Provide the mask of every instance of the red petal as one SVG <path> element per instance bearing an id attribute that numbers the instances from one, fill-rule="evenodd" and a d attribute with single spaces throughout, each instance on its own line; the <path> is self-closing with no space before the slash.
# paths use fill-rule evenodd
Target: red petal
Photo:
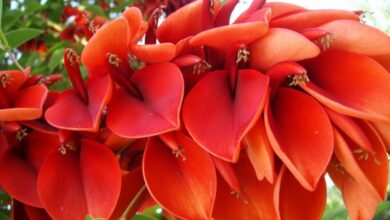
<path id="1" fill-rule="evenodd" d="M 304 29 L 309 28 L 317 27 L 326 23 L 336 20 L 346 19 L 360 21 L 360 17 L 353 12 L 341 10 L 308 10 L 302 12 L 296 13 L 271 20 L 270 25 L 272 27 L 278 27 L 290 29 L 297 31 L 300 31 Z"/>
<path id="2" fill-rule="evenodd" d="M 142 13 L 139 8 L 135 7 L 129 7 L 128 9 L 127 7 L 123 13 L 124 18 L 128 21 L 127 22 L 129 28 L 127 40 L 128 40 L 127 44 L 129 47 L 132 43 L 133 44 L 137 43 L 136 39 L 134 39 L 139 31 L 140 30 L 143 19 L 142 17 Z"/>
<path id="3" fill-rule="evenodd" d="M 80 149 L 77 151 L 68 150 L 65 155 L 58 152 L 53 152 L 47 159 L 42 167 L 38 177 L 38 190 L 39 196 L 44 207 L 52 218 L 60 220 L 66 219 L 79 220 L 84 220 L 88 214 L 94 217 L 108 219 L 115 207 L 119 196 L 121 185 L 121 175 L 119 165 L 114 154 L 103 145 L 93 141 L 84 139 L 80 141 Z"/>
<path id="4" fill-rule="evenodd" d="M 365 133 L 364 132 L 355 121 L 353 118 L 340 114 L 337 113 L 329 109 L 325 108 L 327 112 L 329 117 L 334 125 L 338 127 L 341 130 L 358 145 L 366 150 L 371 151 L 373 151 L 371 144 L 368 139 Z"/>
<path id="5" fill-rule="evenodd" d="M 275 174 L 274 167 L 274 153 L 270 144 L 267 136 L 263 118 L 261 117 L 256 123 L 253 127 L 244 138 L 244 142 L 247 144 L 246 149 L 247 153 L 252 165 L 255 170 L 258 180 L 262 181 L 265 177 L 269 183 L 273 183 Z"/>
<path id="6" fill-rule="evenodd" d="M 115 92 L 108 107 L 107 122 L 108 127 L 116 134 L 123 137 L 132 138 L 146 137 L 179 129 L 179 112 L 184 93 L 184 84 L 181 72 L 174 64 L 168 63 L 160 63 L 162 64 L 149 65 L 140 70 L 133 75 L 131 81 L 143 97 L 143 101 L 127 92 L 123 87 Z"/>
<path id="7" fill-rule="evenodd" d="M 233 164 L 213 156 L 212 157 L 213 161 L 216 168 L 218 172 L 226 183 L 227 183 L 230 188 L 233 192 L 239 192 L 241 191 L 241 187 L 239 183 L 238 179 L 233 167 Z"/>
<path id="8" fill-rule="evenodd" d="M 260 21 L 262 22 L 253 22 L 237 24 L 219 27 L 207 30 L 200 33 L 196 35 L 190 39 L 190 46 L 208 46 L 220 49 L 225 49 L 234 43 L 239 42 L 245 44 L 250 43 L 258 39 L 262 36 L 267 33 L 268 29 L 268 23 Z"/>
<path id="9" fill-rule="evenodd" d="M 26 76 L 24 72 L 20 71 L 12 70 L 8 70 L 6 71 L 0 71 L 0 78 L 2 78 L 2 80 L 6 80 L 3 82 L 5 83 L 3 87 L 3 85 L 1 85 L 3 88 L 6 95 L 11 95 L 19 89 L 23 84 L 26 80 Z M 8 80 L 5 79 L 9 78 L 8 79 Z"/>
<path id="10" fill-rule="evenodd" d="M 123 60 L 127 60 L 127 54 L 129 50 L 127 46 L 128 35 L 131 35 L 127 22 L 125 18 L 119 18 L 114 20 L 109 23 L 102 26 L 93 36 L 85 47 L 82 53 L 81 58 L 83 64 L 89 69 L 97 69 L 104 68 L 107 64 L 107 54 L 109 53 L 117 55 L 119 59 Z"/>
<path id="11" fill-rule="evenodd" d="M 140 166 L 139 168 L 134 169 L 131 171 L 122 174 L 122 182 L 120 196 L 114 211 L 110 218 L 110 219 L 114 220 L 118 220 L 124 213 L 126 209 L 132 202 L 136 195 L 140 192 L 144 194 L 139 197 L 132 206 L 131 210 L 128 212 L 126 217 L 132 217 L 143 203 L 146 196 L 146 191 L 144 187 L 145 186 L 142 174 L 142 170 Z"/>
<path id="12" fill-rule="evenodd" d="M 272 102 L 266 109 L 265 114 L 265 121 L 267 134 L 271 144 L 275 152 L 304 188 L 311 191 L 315 189 L 323 174 L 331 158 L 333 150 L 333 137 L 331 124 L 322 106 L 311 97 L 303 93 L 293 89 L 287 88 L 280 88 L 276 94 Z"/>
<path id="13" fill-rule="evenodd" d="M 37 207 L 42 207 L 37 191 L 37 184 L 36 186 L 38 172 L 43 162 L 46 158 L 48 154 L 55 150 L 59 146 L 58 137 L 51 135 L 43 135 L 42 133 L 34 132 L 27 135 L 23 141 L 22 149 L 18 149 L 14 146 L 5 150 L 0 159 L 0 179 L 1 185 L 10 195 L 26 204 Z"/>
<path id="14" fill-rule="evenodd" d="M 275 19 L 275 18 L 287 15 L 289 15 L 300 12 L 307 11 L 306 9 L 300 6 L 288 3 L 280 2 L 269 2 L 265 4 L 264 7 L 268 7 L 271 8 L 272 12 L 272 16 L 271 19 Z"/>
<path id="15" fill-rule="evenodd" d="M 213 216 L 216 219 L 232 220 L 243 219 L 260 219 L 267 220 L 276 219 L 276 214 L 273 202 L 273 196 L 274 186 L 265 180 L 261 181 L 257 180 L 248 158 L 242 156 L 236 167 L 236 172 L 242 186 L 242 191 L 238 194 L 232 194 L 231 190 L 225 182 L 220 177 L 218 180 L 218 189 Z"/>
<path id="16" fill-rule="evenodd" d="M 131 51 L 138 59 L 147 63 L 160 63 L 167 62 L 171 60 L 175 57 L 176 51 L 176 47 L 174 44 L 168 43 L 163 43 L 159 44 L 136 45 L 132 46 Z"/>
<path id="17" fill-rule="evenodd" d="M 369 120 L 377 120 L 390 122 L 390 75 L 385 69 L 372 59 L 365 56 L 347 52 L 335 51 L 329 51 L 320 55 L 319 57 L 309 61 L 306 66 L 308 71 L 308 75 L 311 81 L 305 86 L 301 87 L 329 108 L 339 113 Z"/>
<path id="18" fill-rule="evenodd" d="M 14 121 L 31 120 L 36 119 L 41 117 L 42 113 L 42 109 L 47 96 L 48 91 L 46 87 L 41 85 L 36 85 L 20 90 L 15 93 L 13 98 L 10 102 L 10 108 L 0 109 L 0 121 Z"/>
<path id="19" fill-rule="evenodd" d="M 26 205 L 24 205 L 25 211 L 30 220 L 51 220 L 50 216 L 47 213 L 44 209 L 34 207 Z"/>
<path id="20" fill-rule="evenodd" d="M 250 66 L 256 69 L 263 70 L 267 69 L 276 64 L 285 61 L 298 61 L 306 59 L 315 57 L 320 53 L 320 49 L 312 42 L 299 33 L 287 29 L 277 28 L 272 28 L 265 36 L 254 42 L 250 45 L 249 49 L 251 58 L 250 61 Z"/>
<path id="21" fill-rule="evenodd" d="M 283 166 L 278 177 L 275 187 L 274 196 L 275 207 L 278 213 L 278 219 L 289 220 L 305 219 L 316 220 L 321 220 L 324 212 L 326 204 L 326 197 L 327 197 L 325 180 L 322 176 L 320 179 L 317 186 L 314 191 L 308 191 L 304 188 L 301 185 L 289 171 Z"/>
<path id="22" fill-rule="evenodd" d="M 246 69 L 248 70 L 239 70 L 238 75 L 235 96 L 233 97 L 228 81 L 228 71 L 217 71 L 209 73 L 200 81 L 194 87 L 187 96 L 183 108 L 183 119 L 187 129 L 196 142 L 212 154 L 222 159 L 229 161 L 237 161 L 239 156 L 240 148 L 239 144 L 244 136 L 255 122 L 263 108 L 269 82 L 269 78 L 261 73 L 254 70 Z"/>
<path id="23" fill-rule="evenodd" d="M 112 84 L 110 76 L 99 77 L 91 78 L 86 84 L 89 103 L 85 104 L 73 88 L 62 93 L 54 105 L 47 109 L 45 116 L 46 120 L 53 126 L 58 128 L 70 130 L 85 131 L 97 131 L 99 128 L 101 115 L 104 107 L 105 107 L 110 99 L 112 91 Z"/>
<path id="24" fill-rule="evenodd" d="M 325 24 L 319 27 L 329 32 L 334 40 L 335 41 L 331 41 L 331 49 L 348 51 L 363 54 L 369 56 L 375 56 L 382 55 L 390 53 L 390 37 L 385 33 L 373 27 L 363 24 L 358 21 L 348 20 L 338 20 Z"/>
<path id="25" fill-rule="evenodd" d="M 157 138 L 151 138 L 148 143 L 144 154 L 143 167 L 144 177 L 148 188 L 153 198 L 165 208 L 181 218 L 190 219 L 210 219 L 216 194 L 216 175 L 213 163 L 209 155 L 205 152 L 190 139 L 181 134 L 177 135 L 178 143 L 183 147 L 182 152 L 187 159 L 184 161 L 172 154 L 170 148 Z"/>
<path id="26" fill-rule="evenodd" d="M 368 152 L 363 150 L 348 138 L 335 131 L 335 153 L 345 170 L 363 187 L 370 191 L 372 196 L 380 199 L 384 199 L 386 195 L 387 182 L 388 178 L 388 162 L 385 148 L 378 135 L 372 127 L 365 122 L 361 122 L 360 126 L 366 134 L 375 152 Z"/>
<path id="27" fill-rule="evenodd" d="M 386 146 L 387 151 L 390 152 L 390 124 L 388 123 L 373 123 L 374 126 L 377 131 L 382 138 L 383 141 L 385 146 Z"/>
<path id="28" fill-rule="evenodd" d="M 202 30 L 201 15 L 202 5 L 202 1 L 195 1 L 190 3 L 176 11 L 168 16 L 165 20 L 158 28 L 156 33 L 157 37 L 160 42 L 169 42 L 176 43 L 181 40 L 189 36 L 194 35 L 198 33 Z"/>

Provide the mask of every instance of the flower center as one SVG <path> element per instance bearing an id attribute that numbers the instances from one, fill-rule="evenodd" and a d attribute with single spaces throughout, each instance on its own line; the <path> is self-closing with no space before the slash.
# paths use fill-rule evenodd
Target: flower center
<path id="1" fill-rule="evenodd" d="M 19 129 L 16 133 L 16 138 L 18 142 L 19 140 L 19 142 L 23 140 L 28 134 L 27 132 L 27 128 L 23 128 Z"/>
<path id="2" fill-rule="evenodd" d="M 13 80 L 11 76 L 8 74 L 5 74 L 1 75 L 1 76 L 0 80 L 2 88 L 6 88 L 8 84 L 9 85 L 10 85 L 12 80 Z"/>
<path id="3" fill-rule="evenodd" d="M 72 142 L 67 142 L 62 144 L 61 144 L 59 148 L 58 147 L 58 151 L 63 155 L 66 155 L 68 150 L 72 151 L 76 151 L 76 148 L 74 143 Z"/>

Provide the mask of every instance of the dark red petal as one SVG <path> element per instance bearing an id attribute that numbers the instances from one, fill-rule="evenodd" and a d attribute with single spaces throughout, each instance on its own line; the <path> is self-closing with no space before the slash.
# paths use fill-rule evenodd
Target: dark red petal
<path id="1" fill-rule="evenodd" d="M 129 50 L 127 46 L 128 35 L 131 35 L 127 22 L 125 18 L 118 18 L 103 26 L 96 32 L 85 47 L 82 53 L 81 58 L 83 64 L 89 69 L 97 69 L 104 68 L 107 64 L 107 53 L 115 54 L 119 59 L 123 60 L 127 60 L 127 54 Z"/>
<path id="2" fill-rule="evenodd" d="M 320 53 L 320 49 L 312 42 L 302 35 L 296 32 L 287 29 L 279 28 L 272 28 L 265 36 L 256 41 L 251 44 L 249 48 L 251 58 L 250 61 L 250 67 L 261 70 L 265 70 L 278 63 L 285 61 L 298 61 L 315 57 Z"/>
<path id="3" fill-rule="evenodd" d="M 170 148 L 157 138 L 151 138 L 148 142 L 144 155 L 143 164 L 143 169 L 145 181 L 150 192 L 153 198 L 166 209 L 181 218 L 190 219 L 210 219 L 216 194 L 216 189 L 217 185 L 216 174 L 213 163 L 209 155 L 191 140 L 183 135 L 178 134 L 177 139 L 180 146 L 182 146 L 182 153 L 187 160 L 183 160 L 182 157 L 177 157 L 171 152 Z"/>
<path id="4" fill-rule="evenodd" d="M 89 131 L 96 131 L 99 129 L 100 121 L 103 109 L 107 104 L 110 99 L 112 91 L 112 84 L 110 76 L 99 77 L 91 78 L 86 84 L 89 103 L 85 104 L 81 98 L 80 98 L 75 90 L 71 89 L 62 93 L 54 105 L 46 110 L 45 117 L 49 124 L 55 127 L 68 130 Z"/>
<path id="5" fill-rule="evenodd" d="M 22 90 L 17 91 L 13 96 L 12 100 L 10 100 L 10 108 L 0 109 L 0 121 L 14 121 L 31 120 L 39 118 L 42 116 L 42 109 L 47 96 L 48 90 L 45 86 L 39 85 L 28 87 Z"/>
<path id="6" fill-rule="evenodd" d="M 223 26 L 207 30 L 200 33 L 196 35 L 190 39 L 190 46 L 208 46 L 220 49 L 225 49 L 231 45 L 237 42 L 241 43 L 246 44 L 250 43 L 258 39 L 262 36 L 267 33 L 268 29 L 268 22 L 258 21 L 260 22 L 253 22 L 237 24 L 227 26 Z M 241 34 L 245 32 L 247 34 Z"/>
<path id="7" fill-rule="evenodd" d="M 373 123 L 373 125 L 379 134 L 381 136 L 384 143 L 388 152 L 390 152 L 390 123 Z"/>
<path id="8" fill-rule="evenodd" d="M 247 134 L 244 138 L 244 142 L 246 143 L 246 151 L 253 167 L 256 173 L 258 180 L 262 181 L 265 177 L 269 183 L 273 183 L 276 175 L 274 170 L 274 153 L 270 144 L 267 136 L 263 117 L 261 117 Z"/>
<path id="9" fill-rule="evenodd" d="M 67 150 L 65 156 L 59 152 L 53 152 L 47 159 L 42 167 L 38 177 L 38 190 L 39 196 L 44 207 L 52 218 L 60 220 L 70 219 L 75 220 L 84 220 L 88 214 L 96 218 L 103 218 L 108 219 L 113 211 L 118 200 L 121 186 L 121 175 L 119 165 L 115 156 L 106 146 L 90 140 L 84 139 L 80 141 L 80 149 L 76 151 L 71 150 Z"/>
<path id="10" fill-rule="evenodd" d="M 202 1 L 195 1 L 191 3 L 170 14 L 158 28 L 156 33 L 157 37 L 160 42 L 169 42 L 176 43 L 181 40 L 189 36 L 194 35 L 198 33 L 202 30 L 201 16 L 202 6 Z"/>
<path id="11" fill-rule="evenodd" d="M 283 166 L 277 179 L 274 193 L 274 197 L 275 207 L 277 211 L 278 215 L 278 219 L 289 220 L 307 219 L 314 220 L 321 220 L 325 209 L 326 203 L 326 196 L 327 198 L 325 179 L 321 177 L 316 188 L 312 192 L 305 189 L 301 185 L 291 173 L 287 169 L 285 166 Z"/>
<path id="12" fill-rule="evenodd" d="M 155 135 L 178 129 L 180 125 L 179 116 L 181 104 L 184 94 L 184 83 L 180 69 L 172 63 L 162 63 L 147 66 L 137 72 L 132 76 L 131 81 L 141 94 L 143 99 L 134 96 L 128 92 L 123 87 L 115 92 L 108 107 L 107 120 L 107 125 L 113 132 L 122 137 L 133 138 L 146 137 Z"/>
<path id="13" fill-rule="evenodd" d="M 183 119 L 186 127 L 191 135 L 198 144 L 215 156 L 228 161 L 237 161 L 239 156 L 241 140 L 251 127 L 256 121 L 263 108 L 270 78 L 254 70 L 246 69 L 248 70 L 239 70 L 237 80 L 235 95 L 233 97 L 228 81 L 228 71 L 217 71 L 209 73 L 200 81 L 194 87 L 187 96 L 183 108 Z"/>
<path id="14" fill-rule="evenodd" d="M 2 155 L 0 159 L 0 184 L 7 192 L 20 201 L 26 204 L 37 207 L 42 207 L 37 191 L 37 176 L 43 162 L 50 153 L 57 149 L 59 145 L 58 137 L 51 135 L 43 135 L 42 133 L 32 132 L 26 136 L 20 149 L 18 149 L 14 146 L 7 149 Z"/>
<path id="15" fill-rule="evenodd" d="M 307 85 L 301 87 L 306 91 L 322 103 L 331 109 L 339 113 L 368 120 L 372 120 L 390 122 L 390 74 L 384 68 L 371 58 L 354 53 L 338 51 L 329 51 L 322 54 L 317 58 L 310 60 L 305 66 L 308 71 L 308 75 L 311 81 Z"/>
<path id="16" fill-rule="evenodd" d="M 243 155 L 235 167 L 235 169 L 242 186 L 242 191 L 237 194 L 232 193 L 232 192 L 228 185 L 224 182 L 222 178 L 218 178 L 218 191 L 214 209 L 213 216 L 216 219 L 230 220 L 245 219 L 251 220 L 252 219 L 266 220 L 277 219 L 273 201 L 273 196 L 274 186 L 265 180 L 261 181 L 258 181 L 249 160 Z"/>
<path id="17" fill-rule="evenodd" d="M 238 180 L 237 176 L 233 167 L 233 164 L 213 156 L 211 156 L 213 160 L 215 167 L 223 179 L 228 185 L 233 192 L 237 192 L 236 193 L 241 191 L 241 187 Z"/>
<path id="18" fill-rule="evenodd" d="M 44 209 L 34 207 L 26 205 L 24 205 L 25 211 L 30 220 L 49 220 L 53 219 L 51 218 L 50 217 Z"/>
<path id="19" fill-rule="evenodd" d="M 360 17 L 353 12 L 341 10 L 308 10 L 297 13 L 294 13 L 290 15 L 284 16 L 271 20 L 270 25 L 272 27 L 278 27 L 290 29 L 297 31 L 300 31 L 304 29 L 309 28 L 317 27 L 326 23 L 336 20 L 346 19 L 360 21 Z"/>
<path id="20" fill-rule="evenodd" d="M 265 122 L 267 134 L 271 144 L 275 152 L 304 188 L 311 191 L 315 189 L 323 174 L 331 158 L 333 150 L 333 139 L 332 126 L 325 111 L 319 103 L 311 97 L 303 93 L 293 89 L 287 88 L 280 88 L 272 101 L 265 111 Z"/>

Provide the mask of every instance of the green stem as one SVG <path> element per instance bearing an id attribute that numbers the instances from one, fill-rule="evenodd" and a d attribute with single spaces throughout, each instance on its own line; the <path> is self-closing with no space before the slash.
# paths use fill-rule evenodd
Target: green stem
<path id="1" fill-rule="evenodd" d="M 11 49 L 7 39 L 6 38 L 0 26 L 0 37 L 2 44 L 1 50 L 2 49 L 8 53 L 10 58 L 17 67 L 23 72 L 24 72 L 24 68 L 20 65 L 15 56 L 11 51 Z"/>
<path id="2" fill-rule="evenodd" d="M 132 200 L 129 205 L 124 212 L 120 218 L 120 220 L 126 220 L 126 215 L 127 217 L 128 213 L 135 204 L 137 201 L 139 199 L 146 189 L 146 187 L 144 184 L 141 189 L 140 189 Z"/>

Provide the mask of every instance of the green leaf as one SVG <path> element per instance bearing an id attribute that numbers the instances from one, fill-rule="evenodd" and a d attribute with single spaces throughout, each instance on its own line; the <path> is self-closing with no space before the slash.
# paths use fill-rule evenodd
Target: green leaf
<path id="1" fill-rule="evenodd" d="M 131 220 L 155 220 L 157 219 L 149 216 L 141 215 L 136 215 L 132 217 Z"/>
<path id="2" fill-rule="evenodd" d="M 373 220 L 377 220 L 388 219 L 390 218 L 390 201 L 386 201 L 378 205 L 376 212 L 376 214 L 373 219 Z"/>
<path id="3" fill-rule="evenodd" d="M 51 57 L 48 65 L 49 67 L 49 71 L 52 72 L 55 68 L 59 66 L 59 65 L 63 60 L 64 49 L 62 48 L 60 49 L 59 49 L 53 52 L 52 56 Z"/>
<path id="4" fill-rule="evenodd" d="M 54 52 L 58 49 L 61 48 L 65 48 L 69 46 L 70 44 L 70 42 L 68 41 L 61 41 L 57 43 L 52 46 L 47 52 L 47 54 L 50 54 Z"/>
<path id="5" fill-rule="evenodd" d="M 104 218 L 95 218 L 92 216 L 91 215 L 87 215 L 85 219 L 86 220 L 104 220 Z"/>
<path id="6" fill-rule="evenodd" d="M 0 220 L 9 220 L 9 217 L 5 216 L 5 215 L 0 213 Z M 2 0 L 0 0 L 0 1 L 1 1 Z"/>
<path id="7" fill-rule="evenodd" d="M 43 31 L 38 29 L 30 28 L 21 28 L 4 34 L 7 39 L 9 44 L 12 48 L 16 48 L 23 44 L 24 43 L 34 38 L 43 33 Z"/>
<path id="8" fill-rule="evenodd" d="M 87 11 L 91 12 L 94 16 L 95 15 L 105 16 L 105 14 L 102 8 L 96 5 L 92 5 L 90 4 L 85 6 Z"/>

